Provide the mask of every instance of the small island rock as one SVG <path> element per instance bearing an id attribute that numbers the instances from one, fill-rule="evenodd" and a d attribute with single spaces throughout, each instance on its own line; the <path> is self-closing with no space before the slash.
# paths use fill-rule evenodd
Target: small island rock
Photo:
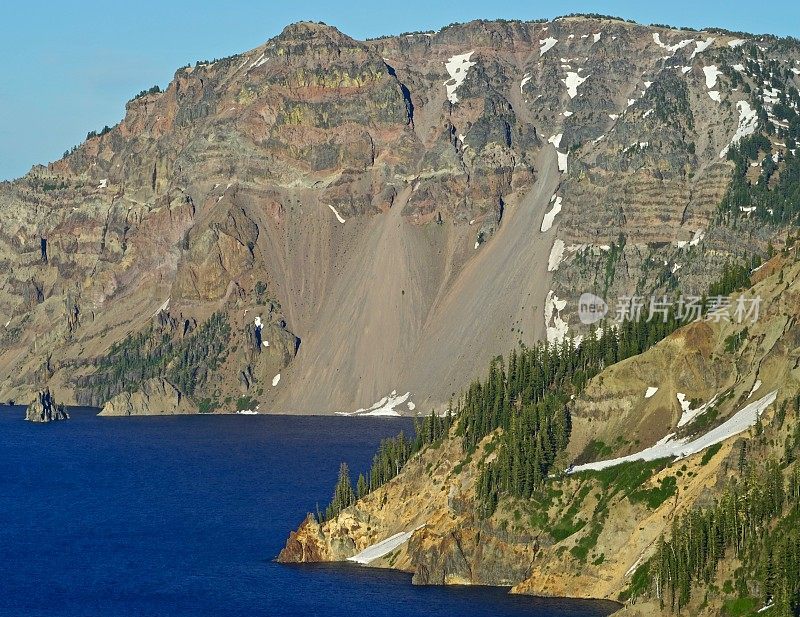
<path id="1" fill-rule="evenodd" d="M 25 420 L 32 422 L 43 423 L 54 421 L 70 419 L 64 404 L 57 404 L 48 388 L 38 393 L 36 399 L 27 407 Z"/>

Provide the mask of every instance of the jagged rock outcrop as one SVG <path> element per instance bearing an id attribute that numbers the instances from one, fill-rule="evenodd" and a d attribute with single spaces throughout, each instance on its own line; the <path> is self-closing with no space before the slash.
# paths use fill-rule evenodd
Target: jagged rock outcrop
<path id="1" fill-rule="evenodd" d="M 69 415 L 64 405 L 56 402 L 48 388 L 38 393 L 37 398 L 27 407 L 26 411 L 25 420 L 38 423 L 44 423 L 69 419 Z"/>
<path id="2" fill-rule="evenodd" d="M 115 396 L 105 404 L 98 415 L 103 416 L 173 415 L 198 413 L 198 406 L 170 383 L 164 379 L 153 378 L 144 382 L 139 390 L 132 392 L 124 392 Z"/>

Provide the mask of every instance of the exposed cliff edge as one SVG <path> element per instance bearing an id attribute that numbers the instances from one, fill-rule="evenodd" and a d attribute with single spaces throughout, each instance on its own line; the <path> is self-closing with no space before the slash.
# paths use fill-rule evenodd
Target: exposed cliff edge
<path id="1" fill-rule="evenodd" d="M 26 411 L 25 420 L 38 423 L 45 423 L 53 421 L 65 420 L 69 419 L 69 415 L 64 405 L 56 402 L 48 388 L 43 391 L 39 392 L 35 400 L 27 407 Z"/>
<path id="2" fill-rule="evenodd" d="M 796 251 L 788 251 L 751 275 L 756 285 L 738 297 L 761 298 L 760 316 L 744 324 L 705 319 L 683 326 L 644 352 L 611 365 L 594 377 L 569 404 L 572 426 L 568 447 L 556 456 L 554 466 L 528 498 L 510 495 L 512 484 L 524 485 L 530 477 L 509 475 L 507 488 L 498 488 L 493 505 L 486 507 L 486 472 L 515 461 L 503 428 L 491 431 L 473 447 L 463 441 L 471 429 L 456 416 L 452 427 L 410 456 L 396 476 L 371 490 L 365 489 L 336 515 L 320 522 L 310 515 L 289 538 L 277 561 L 286 562 L 342 561 L 367 553 L 365 564 L 411 572 L 415 584 L 470 584 L 511 585 L 513 593 L 591 598 L 624 602 L 624 616 L 669 614 L 670 601 L 660 607 L 658 595 L 667 583 L 657 577 L 670 566 L 655 559 L 660 547 L 686 525 L 721 518 L 699 513 L 723 501 L 732 489 L 736 499 L 764 499 L 763 476 L 787 482 L 785 517 L 800 512 L 788 499 L 798 499 L 800 439 L 800 265 Z M 765 587 L 751 556 L 731 552 L 715 555 L 715 572 L 692 583 L 700 589 L 672 601 L 692 615 L 717 615 L 734 593 L 757 608 L 770 602 L 770 586 Z M 393 539 L 389 552 L 367 550 Z M 663 448 L 663 457 L 651 461 L 648 453 Z M 781 536 L 779 524 L 763 526 Z M 791 607 L 790 592 L 780 601 Z M 684 444 L 673 451 L 664 446 L 676 443 Z M 548 443 L 532 438 L 538 449 Z M 518 430 L 512 419 L 508 432 Z"/>
<path id="3" fill-rule="evenodd" d="M 43 379 L 63 402 L 98 405 L 152 377 L 166 378 L 205 410 L 234 411 L 239 398 L 285 413 L 332 413 L 368 409 L 393 391 L 410 394 L 404 414 L 441 406 L 483 371 L 491 358 L 516 346 L 585 333 L 575 314 L 580 291 L 611 299 L 639 290 L 660 295 L 677 287 L 703 289 L 728 261 L 780 245 L 799 208 L 784 184 L 797 175 L 797 70 L 800 48 L 793 39 L 646 26 L 597 15 L 539 21 L 472 21 L 436 31 L 358 41 L 325 24 L 299 23 L 251 51 L 179 69 L 163 92 L 147 91 L 128 102 L 122 122 L 89 138 L 61 159 L 0 187 L 0 398 L 21 398 Z M 726 157 L 747 140 L 747 160 Z"/>
<path id="4" fill-rule="evenodd" d="M 165 379 L 154 378 L 143 382 L 141 389 L 134 392 L 124 392 L 115 396 L 106 403 L 98 415 L 103 416 L 171 415 L 198 413 L 198 408 L 196 404 Z"/>

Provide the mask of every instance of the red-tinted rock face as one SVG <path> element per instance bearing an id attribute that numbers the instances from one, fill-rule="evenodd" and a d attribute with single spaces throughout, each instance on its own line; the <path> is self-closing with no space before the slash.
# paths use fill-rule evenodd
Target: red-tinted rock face
<path id="1" fill-rule="evenodd" d="M 692 55 L 707 33 L 647 28 L 617 20 L 570 18 L 547 23 L 474 22 L 428 33 L 355 41 L 328 25 L 297 23 L 255 50 L 211 63 L 179 69 L 165 91 L 130 100 L 124 120 L 108 133 L 91 138 L 63 159 L 0 187 L 0 319 L 9 325 L 0 331 L 0 397 L 19 396 L 44 369 L 61 399 L 80 399 L 79 383 L 114 344 L 145 328 L 161 307 L 202 323 L 215 311 L 227 314 L 233 329 L 228 352 L 203 396 L 221 403 L 248 396 L 274 411 L 329 412 L 366 408 L 394 390 L 411 393 L 416 404 L 442 404 L 481 371 L 491 356 L 545 336 L 546 293 L 553 288 L 561 298 L 614 270 L 609 292 L 664 281 L 648 264 L 673 259 L 675 244 L 705 230 L 704 250 L 680 270 L 686 284 L 701 284 L 738 248 L 766 243 L 769 230 L 714 230 L 713 214 L 730 178 L 730 165 L 718 156 L 737 128 L 736 101 L 746 96 L 724 75 L 719 77 L 720 103 L 711 99 L 702 67 L 737 63 L 745 52 L 720 33 L 705 51 Z M 275 342 L 254 358 L 240 343 L 258 315 Z M 556 273 L 547 263 L 556 235 L 568 246 Z M 562 204 L 552 229 L 542 232 L 542 219 L 557 192 Z M 622 238 L 626 246 L 609 267 L 605 247 Z M 663 47 L 685 39 L 693 41 L 672 52 Z M 40 256 L 41 239 L 47 238 L 47 261 Z M 782 58 L 798 51 L 783 45 Z"/>

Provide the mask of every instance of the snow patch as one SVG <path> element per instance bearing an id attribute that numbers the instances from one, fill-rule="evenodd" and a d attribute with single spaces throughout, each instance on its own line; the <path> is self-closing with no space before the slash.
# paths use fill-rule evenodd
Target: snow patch
<path id="1" fill-rule="evenodd" d="M 458 102 L 458 98 L 455 93 L 459 86 L 463 83 L 467 76 L 470 67 L 474 66 L 476 63 L 469 60 L 474 51 L 470 51 L 462 54 L 452 56 L 445 64 L 446 69 L 451 78 L 445 82 L 448 100 L 454 104 Z"/>
<path id="2" fill-rule="evenodd" d="M 566 306 L 566 300 L 560 300 L 550 289 L 546 298 L 544 312 L 547 340 L 549 344 L 555 344 L 560 343 L 566 338 L 568 331 L 568 323 L 561 318 L 560 313 Z"/>
<path id="3" fill-rule="evenodd" d="M 692 59 L 699 53 L 704 51 L 714 42 L 715 38 L 714 37 L 710 37 L 703 41 L 696 41 L 696 47 L 693 53 L 691 54 L 690 59 Z"/>
<path id="4" fill-rule="evenodd" d="M 703 67 L 703 71 L 705 75 L 706 85 L 708 89 L 713 89 L 716 85 L 718 76 L 722 74 L 722 70 L 721 72 L 716 65 L 711 65 Z"/>
<path id="5" fill-rule="evenodd" d="M 556 44 L 559 40 L 552 37 L 548 37 L 548 38 L 540 40 L 540 57 L 542 56 Z"/>
<path id="6" fill-rule="evenodd" d="M 108 184 L 108 179 L 106 178 L 101 180 L 97 187 L 99 189 L 107 188 Z"/>
<path id="7" fill-rule="evenodd" d="M 568 157 L 568 153 L 562 153 L 557 151 L 558 167 L 560 172 L 566 173 L 568 169 L 568 162 L 567 164 Z"/>
<path id="8" fill-rule="evenodd" d="M 345 219 L 341 217 L 341 216 L 333 205 L 328 204 L 328 206 L 333 213 L 334 213 L 336 218 L 339 223 L 343 224 L 345 223 Z"/>
<path id="9" fill-rule="evenodd" d="M 745 43 L 745 39 L 733 39 L 727 43 L 728 46 L 733 49 Z"/>
<path id="10" fill-rule="evenodd" d="M 753 394 L 761 387 L 762 383 L 761 379 L 757 379 L 754 384 L 748 396 L 748 398 L 752 397 Z"/>
<path id="11" fill-rule="evenodd" d="M 571 467 L 568 471 L 569 474 L 587 470 L 600 470 L 637 460 L 650 461 L 665 458 L 685 458 L 747 430 L 754 425 L 766 408 L 774 402 L 777 396 L 777 389 L 764 397 L 746 406 L 736 413 L 724 423 L 700 437 L 691 441 L 687 438 L 681 439 L 674 439 L 674 434 L 668 435 L 654 445 L 637 453 L 613 459 Z"/>
<path id="12" fill-rule="evenodd" d="M 410 410 L 414 410 L 414 404 L 409 400 L 412 393 L 408 392 L 399 396 L 395 389 L 389 395 L 385 396 L 368 408 L 359 409 L 354 412 L 338 412 L 338 415 L 351 416 L 399 416 L 403 415 L 396 409 L 405 402 Z"/>
<path id="13" fill-rule="evenodd" d="M 561 114 L 565 117 L 569 117 L 574 114 L 572 113 L 574 112 L 566 110 Z"/>
<path id="14" fill-rule="evenodd" d="M 153 313 L 152 317 L 154 317 L 160 313 L 168 310 L 169 308 L 171 297 L 168 297 L 160 307 Z"/>
<path id="15" fill-rule="evenodd" d="M 685 426 L 704 413 L 713 406 L 719 396 L 714 396 L 709 402 L 699 406 L 697 409 L 691 409 L 691 402 L 687 400 L 685 394 L 681 393 L 677 393 L 677 398 L 682 410 L 682 414 L 677 425 L 678 428 Z"/>
<path id="16" fill-rule="evenodd" d="M 552 136 L 548 139 L 548 143 L 549 143 L 553 144 L 557 149 L 560 145 L 560 142 L 562 138 L 563 134 L 564 133 L 559 133 L 557 134 Z"/>
<path id="17" fill-rule="evenodd" d="M 277 386 L 280 381 L 281 377 L 280 373 L 279 373 L 275 375 L 272 380 L 272 386 L 275 387 Z"/>
<path id="18" fill-rule="evenodd" d="M 663 43 L 660 39 L 660 33 L 655 32 L 652 35 L 654 43 L 666 50 L 674 54 L 678 50 L 688 45 L 694 41 L 693 39 L 686 39 L 679 42 L 673 45 L 667 45 Z"/>
<path id="19" fill-rule="evenodd" d="M 525 74 L 522 79 L 520 85 L 520 91 L 522 95 L 523 93 L 523 89 L 526 84 L 531 80 L 531 76 L 529 73 L 525 73 Z"/>
<path id="20" fill-rule="evenodd" d="M 553 224 L 556 215 L 560 213 L 562 205 L 562 197 L 554 195 L 555 200 L 551 209 L 545 213 L 540 229 L 542 233 L 549 231 Z"/>
<path id="21" fill-rule="evenodd" d="M 608 114 L 608 115 L 610 119 L 615 121 L 616 120 L 619 118 L 619 114 Z"/>
<path id="22" fill-rule="evenodd" d="M 563 259 L 565 245 L 564 241 L 560 239 L 556 239 L 551 250 L 548 261 L 548 272 L 556 271 Z"/>
<path id="23" fill-rule="evenodd" d="M 574 98 L 577 94 L 577 88 L 585 82 L 588 76 L 584 77 L 579 76 L 578 72 L 567 72 L 567 75 L 565 79 L 561 80 L 567 87 L 569 97 Z"/>
<path id="24" fill-rule="evenodd" d="M 657 387 L 652 387 L 652 386 L 647 388 L 647 390 L 645 394 L 645 399 L 648 399 L 655 395 L 659 388 Z"/>
<path id="25" fill-rule="evenodd" d="M 263 52 L 258 58 L 249 65 L 248 70 L 261 65 L 258 63 L 262 63 L 263 58 L 264 59 L 265 55 Z"/>
<path id="26" fill-rule="evenodd" d="M 736 132 L 731 140 L 730 144 L 724 148 L 720 153 L 720 158 L 724 158 L 727 154 L 729 149 L 732 145 L 737 144 L 742 138 L 754 133 L 758 122 L 757 113 L 750 105 L 748 101 L 737 101 L 736 106 L 739 111 L 739 123 Z"/>
<path id="27" fill-rule="evenodd" d="M 708 92 L 710 98 L 716 102 L 721 102 L 720 92 L 713 90 Z"/>
<path id="28" fill-rule="evenodd" d="M 602 33 L 600 32 L 593 34 L 593 39 L 594 43 L 596 43 L 600 41 Z"/>
<path id="29" fill-rule="evenodd" d="M 397 533 L 382 541 L 369 546 L 357 554 L 347 559 L 349 561 L 361 564 L 366 565 L 377 559 L 386 555 L 408 541 L 413 534 L 421 526 L 410 531 Z"/>

